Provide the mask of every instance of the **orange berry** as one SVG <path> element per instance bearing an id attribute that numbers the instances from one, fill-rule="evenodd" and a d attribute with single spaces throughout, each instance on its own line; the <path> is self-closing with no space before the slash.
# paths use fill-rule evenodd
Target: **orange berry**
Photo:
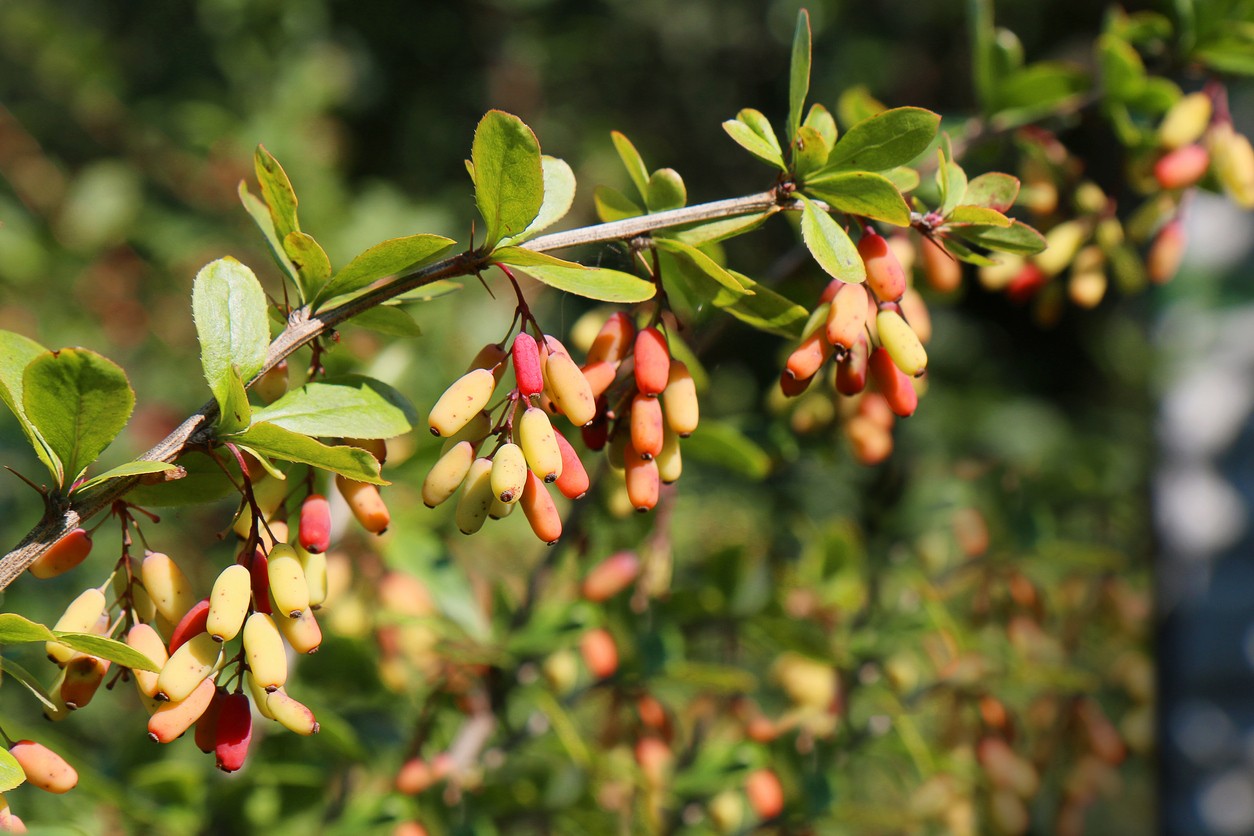
<path id="1" fill-rule="evenodd" d="M 1159 159 L 1154 165 L 1154 176 L 1161 188 L 1168 190 L 1182 189 L 1194 185 L 1204 176 L 1210 165 L 1210 154 L 1204 147 L 1198 144 L 1189 144 L 1169 152 Z"/>
<path id="2" fill-rule="evenodd" d="M 857 248 L 866 269 L 866 285 L 880 301 L 896 301 L 901 298 L 907 287 L 906 277 L 901 265 L 885 239 L 868 226 L 858 243 Z"/>
<path id="3" fill-rule="evenodd" d="M 533 471 L 528 471 L 522 497 L 519 503 L 533 531 L 543 542 L 552 545 L 561 537 L 562 523 L 555 504 L 542 480 Z"/>
<path id="4" fill-rule="evenodd" d="M 666 388 L 669 377 L 670 356 L 667 339 L 657 327 L 649 327 L 639 332 L 635 339 L 634 348 L 635 368 L 634 372 L 638 390 L 646 396 L 657 396 Z"/>
<path id="5" fill-rule="evenodd" d="M 604 679 L 614 674 L 618 668 L 619 656 L 616 644 L 611 634 L 603 628 L 595 628 L 582 635 L 580 642 L 580 652 L 590 672 L 598 679 Z"/>
<path id="6" fill-rule="evenodd" d="M 930 287 L 939 292 L 946 293 L 956 290 L 962 282 L 962 269 L 960 263 L 930 239 L 925 237 L 921 239 L 921 253 L 925 277 Z"/>
<path id="7" fill-rule="evenodd" d="M 55 542 L 42 554 L 31 563 L 29 569 L 30 573 L 37 578 L 44 579 L 54 577 L 75 568 L 88 556 L 92 547 L 92 538 L 83 528 L 76 528 Z"/>
<path id="8" fill-rule="evenodd" d="M 372 484 L 348 479 L 338 474 L 335 481 L 337 487 L 359 524 L 369 533 L 382 534 L 390 523 L 390 513 L 376 486 Z"/>
<path id="9" fill-rule="evenodd" d="M 763 820 L 773 819 L 782 813 L 784 806 L 784 795 L 782 785 L 774 772 L 766 768 L 759 768 L 750 773 L 746 780 L 745 789 L 750 804 L 756 814 Z"/>
<path id="10" fill-rule="evenodd" d="M 629 551 L 622 551 L 611 555 L 589 571 L 583 582 L 581 589 L 584 598 L 597 603 L 603 602 L 623 591 L 640 575 L 641 563 L 636 554 Z"/>

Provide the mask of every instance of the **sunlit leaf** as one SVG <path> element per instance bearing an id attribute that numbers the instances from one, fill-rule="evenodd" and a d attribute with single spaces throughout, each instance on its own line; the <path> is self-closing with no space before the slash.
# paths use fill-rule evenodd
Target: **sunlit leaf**
<path id="1" fill-rule="evenodd" d="M 808 198 L 801 196 L 803 207 L 801 229 L 804 243 L 819 265 L 832 276 L 846 282 L 855 283 L 865 281 L 865 266 L 848 234 L 828 213 L 819 208 Z"/>
<path id="2" fill-rule="evenodd" d="M 42 354 L 31 361 L 24 371 L 22 382 L 25 413 L 64 467 L 63 484 L 71 483 L 98 457 L 124 427 L 134 406 L 135 398 L 124 371 L 110 360 L 89 350 L 72 348 Z"/>
<path id="3" fill-rule="evenodd" d="M 882 171 L 909 163 L 928 147 L 936 135 L 940 120 L 939 115 L 924 109 L 912 107 L 901 107 L 881 112 L 852 126 L 838 141 L 829 158 L 826 169 Z"/>
<path id="4" fill-rule="evenodd" d="M 319 437 L 344 437 L 370 439 L 395 437 L 410 431 L 417 420 L 417 414 L 413 406 L 400 392 L 383 382 L 359 375 L 348 375 L 312 381 L 289 391 L 270 405 L 253 410 L 254 423 L 263 422 L 304 435 Z"/>
<path id="5" fill-rule="evenodd" d="M 390 484 L 381 478 L 379 464 L 372 454 L 360 448 L 347 446 L 328 446 L 311 437 L 267 423 L 255 423 L 244 432 L 229 436 L 226 440 L 245 446 L 267 456 L 282 460 L 304 464 L 341 474 L 351 479 L 376 484 Z"/>
<path id="6" fill-rule="evenodd" d="M 32 360 L 47 350 L 40 344 L 15 332 L 0 330 L 0 398 L 15 416 L 35 453 L 48 470 L 54 481 L 59 485 L 63 479 L 63 466 L 26 414 L 23 393 L 23 374 L 27 366 Z"/>
<path id="7" fill-rule="evenodd" d="M 486 243 L 491 247 L 506 237 L 515 235 L 526 229 L 538 215 L 544 198 L 544 181 L 539 143 L 531 129 L 517 117 L 499 110 L 491 110 L 483 117 L 476 128 L 472 148 L 476 204 L 486 223 Z"/>
<path id="8" fill-rule="evenodd" d="M 247 403 L 241 382 L 251 379 L 263 366 L 269 342 L 269 328 L 265 293 L 251 270 L 230 256 L 207 264 L 197 275 L 193 284 L 193 312 L 200 345 L 203 373 L 220 408 L 222 426 L 228 431 L 247 423 Z"/>
<path id="9" fill-rule="evenodd" d="M 359 290 L 372 284 L 377 280 L 407 272 L 443 254 L 457 242 L 443 236 L 430 234 L 417 234 L 410 236 L 386 240 L 364 251 L 336 274 L 321 290 L 315 298 L 315 303 Z"/>

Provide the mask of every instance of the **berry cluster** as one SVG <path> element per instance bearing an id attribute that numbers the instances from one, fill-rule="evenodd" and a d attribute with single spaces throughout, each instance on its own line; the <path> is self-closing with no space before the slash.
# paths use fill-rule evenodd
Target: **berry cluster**
<path id="1" fill-rule="evenodd" d="M 788 356 L 780 380 L 782 392 L 792 398 L 805 392 L 829 358 L 834 358 L 833 388 L 838 395 L 857 400 L 856 411 L 844 425 L 859 461 L 872 465 L 891 453 L 891 430 L 895 417 L 910 417 L 917 407 L 918 394 L 913 381 L 926 371 L 927 355 L 923 343 L 930 335 L 929 317 L 920 295 L 908 284 L 906 271 L 890 242 L 867 225 L 856 246 L 865 268 L 865 284 L 850 284 L 834 278 L 825 289 L 807 323 L 801 341 Z"/>
<path id="2" fill-rule="evenodd" d="M 464 534 L 476 533 L 488 518 L 501 519 L 520 506 L 535 534 L 546 543 L 556 542 L 562 531 L 561 517 L 546 485 L 554 484 L 563 495 L 574 500 L 586 493 L 590 481 L 580 459 L 564 436 L 553 427 L 548 412 L 539 405 L 541 400 L 579 425 L 591 421 L 595 413 L 595 398 L 590 384 L 559 340 L 540 333 L 540 340 L 521 330 L 508 353 L 502 344 L 488 344 L 478 353 L 469 370 L 443 393 L 428 415 L 431 434 L 445 439 L 441 455 L 424 480 L 421 493 L 427 507 L 436 507 L 461 490 L 456 509 L 456 525 Z M 490 418 L 489 403 L 512 359 L 516 385 L 502 402 L 497 420 Z M 492 449 L 484 454 L 489 437 L 495 439 Z"/>
<path id="3" fill-rule="evenodd" d="M 678 440 L 692 434 L 699 424 L 699 404 L 692 374 L 683 362 L 672 357 L 667 337 L 656 324 L 637 330 L 630 318 L 618 312 L 607 319 L 590 346 L 584 369 L 605 381 L 593 424 L 585 428 L 583 438 L 590 450 L 606 450 L 610 467 L 624 474 L 630 506 L 644 513 L 657 505 L 661 484 L 677 481 L 683 469 Z"/>
<path id="4" fill-rule="evenodd" d="M 313 712 L 286 692 L 290 653 L 309 654 L 318 650 L 323 634 L 315 615 L 328 596 L 327 552 L 331 541 L 331 504 L 324 495 L 313 492 L 311 479 L 290 531 L 285 507 L 295 491 L 288 480 L 265 474 L 255 461 L 240 453 L 245 499 L 233 529 L 243 542 L 235 563 L 220 572 L 204 598 L 171 555 L 147 549 L 141 560 L 129 555 L 133 507 L 122 504 L 114 510 L 123 520 L 125 547 L 113 573 L 104 585 L 83 591 L 56 621 L 55 630 L 111 636 L 125 632 L 125 643 L 154 661 L 158 671 L 131 670 L 141 701 L 149 713 L 148 736 L 159 743 L 170 743 L 194 727 L 195 745 L 215 757 L 218 768 L 231 773 L 243 767 L 253 734 L 253 710 L 299 734 L 314 734 L 319 728 Z M 57 721 L 88 704 L 110 670 L 110 662 L 50 640 L 45 653 L 61 669 L 46 716 Z M 389 513 L 375 486 L 338 477 L 337 485 L 348 507 L 365 530 L 380 534 L 389 523 Z M 91 534 L 79 528 L 64 537 L 37 562 L 39 578 L 59 574 L 80 563 L 91 549 Z M 382 461 L 387 454 L 383 442 L 344 440 L 373 452 Z"/>
<path id="5" fill-rule="evenodd" d="M 501 519 L 519 505 L 538 538 L 551 545 L 562 535 L 562 520 L 547 486 L 552 484 L 566 499 L 580 499 L 589 489 L 590 477 L 576 450 L 550 419 L 562 415 L 580 430 L 585 447 L 594 451 L 606 449 L 612 468 L 623 473 L 632 507 L 644 512 L 657 505 L 661 484 L 678 480 L 682 468 L 677 440 L 696 430 L 699 412 L 695 383 L 686 365 L 671 358 L 667 336 L 654 324 L 638 330 L 630 317 L 620 312 L 611 315 L 594 338 L 582 365 L 576 363 L 563 343 L 541 331 L 527 312 L 520 309 L 524 323 L 530 322 L 536 335 L 521 329 L 506 351 L 506 341 L 484 345 L 466 372 L 443 392 L 428 415 L 431 434 L 444 439 L 440 457 L 428 472 L 422 487 L 423 502 L 432 509 L 458 494 L 455 516 L 457 528 L 468 535 L 479 530 L 487 519 Z M 490 404 L 511 365 L 514 385 L 497 404 Z"/>

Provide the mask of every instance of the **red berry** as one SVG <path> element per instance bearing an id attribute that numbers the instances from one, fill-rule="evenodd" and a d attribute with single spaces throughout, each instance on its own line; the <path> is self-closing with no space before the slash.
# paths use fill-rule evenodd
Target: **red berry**
<path id="1" fill-rule="evenodd" d="M 324 496 L 316 493 L 308 496 L 301 506 L 299 526 L 299 542 L 302 548 L 309 553 L 318 554 L 326 551 L 330 542 L 331 517 L 329 502 Z"/>
<path id="2" fill-rule="evenodd" d="M 514 340 L 512 354 L 516 381 L 519 392 L 524 398 L 540 394 L 543 390 L 543 379 L 539 349 L 536 340 L 527 332 L 520 332 Z"/>
<path id="3" fill-rule="evenodd" d="M 252 716 L 249 698 L 242 693 L 233 693 L 222 696 L 220 700 L 221 704 L 217 717 L 214 750 L 217 767 L 226 772 L 234 772 L 242 767 L 247 755 L 251 739 L 252 729 Z"/>

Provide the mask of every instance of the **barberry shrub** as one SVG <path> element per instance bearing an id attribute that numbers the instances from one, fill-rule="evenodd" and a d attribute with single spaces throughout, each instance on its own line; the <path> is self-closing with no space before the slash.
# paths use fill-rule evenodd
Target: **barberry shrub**
<path id="1" fill-rule="evenodd" d="M 1059 477 L 1063 461 L 948 456 L 944 441 L 895 451 L 901 422 L 959 391 L 949 375 L 928 371 L 960 293 L 999 293 L 1047 325 L 1171 279 L 1179 267 L 1190 195 L 1203 188 L 1254 207 L 1254 149 L 1234 127 L 1222 74 L 1250 72 L 1244 41 L 1199 10 L 1189 21 L 1112 11 L 1094 48 L 1097 77 L 1052 62 L 1029 63 L 979 2 L 972 23 L 978 115 L 949 124 L 927 108 L 884 105 L 860 89 L 811 104 L 811 28 L 805 11 L 796 19 L 786 102 L 763 111 L 746 106 L 722 124 L 759 189 L 743 196 L 693 203 L 677 171 L 651 165 L 622 131 L 608 137 L 626 188 L 594 187 L 598 223 L 557 232 L 577 196 L 574 168 L 549 154 L 521 117 L 492 109 L 477 123 L 466 164 L 479 220 L 464 241 L 422 230 L 382 241 L 345 260 L 302 229 L 296 185 L 261 145 L 238 196 L 274 260 L 264 268 L 222 255 L 195 273 L 189 307 L 210 399 L 142 456 L 108 468 L 96 462 L 130 420 L 137 398 L 121 366 L 85 347 L 48 348 L 14 330 L 0 330 L 0 394 L 46 474 L 24 474 L 46 512 L 0 564 L 0 583 L 73 590 L 50 627 L 15 611 L 0 615 L 3 672 L 50 721 L 58 746 L 6 738 L 0 792 L 28 784 L 58 794 L 74 788 L 83 747 L 80 712 L 118 700 L 127 736 L 206 753 L 203 763 L 243 775 L 253 789 L 234 823 L 329 822 L 410 832 L 608 832 L 626 820 L 642 831 L 743 832 L 757 827 L 1025 833 L 1036 821 L 1072 833 L 1126 781 L 1141 787 L 1153 747 L 1153 672 L 1144 644 L 1148 598 L 1127 521 L 1064 515 L 1057 531 L 1028 531 L 1022 517 L 991 513 L 1022 479 Z M 456 291 L 509 301 L 499 321 L 467 323 L 455 367 L 427 363 L 441 394 L 415 403 L 393 375 L 346 361 L 339 333 L 358 324 L 390 339 L 420 334 L 420 321 Z M 770 393 L 759 399 L 719 367 L 712 338 L 725 328 L 776 356 Z M 1056 128 L 1082 116 L 1097 120 L 1121 144 L 1125 176 L 1099 181 Z M 737 246 L 779 226 L 805 255 L 782 276 L 737 268 Z M 169 536 L 157 515 L 198 504 L 219 515 L 201 540 Z M 1169 47 L 1211 74 L 1194 92 L 1146 68 Z M 837 482 L 818 477 L 811 459 L 835 455 L 878 470 L 840 469 Z M 973 397 L 962 412 L 985 429 L 997 406 Z M 582 307 L 570 327 L 552 310 L 554 297 Z M 20 804 L 0 814 L 0 829 L 20 829 Z M 331 775 L 339 788 L 327 797 L 304 792 Z M 1004 150 L 997 167 L 976 152 L 984 142 Z M 1093 536 L 1114 527 L 1125 534 L 1116 546 Z M 1094 495 L 1127 497 L 1110 479 Z M 153 814 L 123 808 L 141 829 Z"/>

